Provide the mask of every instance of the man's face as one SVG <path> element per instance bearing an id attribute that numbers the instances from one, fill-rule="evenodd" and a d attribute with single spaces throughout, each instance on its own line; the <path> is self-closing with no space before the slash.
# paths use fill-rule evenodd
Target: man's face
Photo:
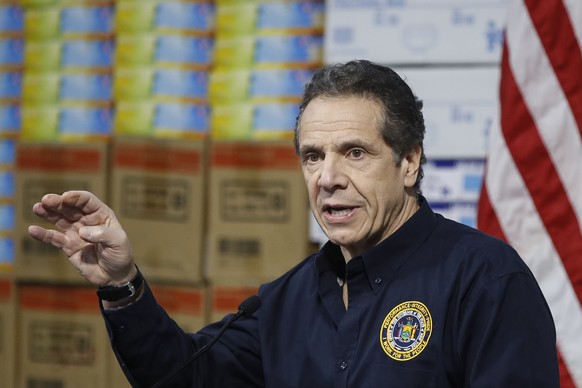
<path id="1" fill-rule="evenodd" d="M 400 166 L 396 165 L 392 150 L 383 140 L 379 131 L 382 115 L 379 104 L 371 100 L 355 97 L 313 99 L 304 110 L 299 127 L 299 150 L 303 173 L 306 181 L 312 212 L 325 233 L 331 241 L 339 245 L 353 257 L 371 248 L 396 230 L 417 208 L 413 187 L 418 172 L 420 149 L 403 159 Z"/>

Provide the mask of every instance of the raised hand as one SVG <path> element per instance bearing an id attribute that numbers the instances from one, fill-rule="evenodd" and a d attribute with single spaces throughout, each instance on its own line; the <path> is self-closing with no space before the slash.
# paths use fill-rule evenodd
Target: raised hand
<path id="1" fill-rule="evenodd" d="M 39 217 L 54 225 L 57 229 L 49 229 L 36 225 L 31 225 L 28 230 L 30 235 L 37 240 L 50 244 L 62 250 L 77 269 L 89 282 L 97 286 L 116 285 L 122 284 L 132 279 L 136 273 L 132 252 L 131 245 L 125 232 L 117 219 L 113 210 L 92 193 L 85 191 L 68 191 L 61 195 L 55 194 L 47 194 L 37 203 L 33 207 L 33 212 Z"/>

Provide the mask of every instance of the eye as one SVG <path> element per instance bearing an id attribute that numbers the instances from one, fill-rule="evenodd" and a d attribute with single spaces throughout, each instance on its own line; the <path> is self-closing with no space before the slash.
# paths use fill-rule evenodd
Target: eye
<path id="1" fill-rule="evenodd" d="M 303 159 L 305 163 L 315 163 L 320 160 L 320 156 L 318 153 L 314 152 L 308 152 L 310 153 L 306 153 Z"/>
<path id="2" fill-rule="evenodd" d="M 354 148 L 349 151 L 349 155 L 351 158 L 358 159 L 362 158 L 364 156 L 365 152 L 363 149 L 359 148 Z"/>

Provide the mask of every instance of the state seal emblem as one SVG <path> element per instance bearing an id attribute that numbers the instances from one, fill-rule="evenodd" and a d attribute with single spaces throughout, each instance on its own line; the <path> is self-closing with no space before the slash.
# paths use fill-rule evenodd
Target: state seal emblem
<path id="1" fill-rule="evenodd" d="M 387 355 L 393 359 L 399 361 L 407 361 L 412 359 L 419 355 L 426 347 L 430 338 L 432 331 L 432 318 L 428 309 L 423 303 L 416 301 L 407 301 L 400 304 L 391 310 L 385 318 L 380 329 L 380 343 L 382 348 Z"/>

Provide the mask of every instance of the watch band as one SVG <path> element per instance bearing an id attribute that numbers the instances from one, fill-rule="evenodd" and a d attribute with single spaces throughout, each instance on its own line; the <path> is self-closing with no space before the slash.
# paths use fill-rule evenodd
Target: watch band
<path id="1" fill-rule="evenodd" d="M 137 269 L 137 273 L 135 277 L 130 281 L 126 283 L 119 286 L 109 286 L 99 287 L 97 290 L 97 295 L 101 300 L 113 302 L 128 298 L 134 295 L 142 284 L 144 279 L 138 267 Z"/>

